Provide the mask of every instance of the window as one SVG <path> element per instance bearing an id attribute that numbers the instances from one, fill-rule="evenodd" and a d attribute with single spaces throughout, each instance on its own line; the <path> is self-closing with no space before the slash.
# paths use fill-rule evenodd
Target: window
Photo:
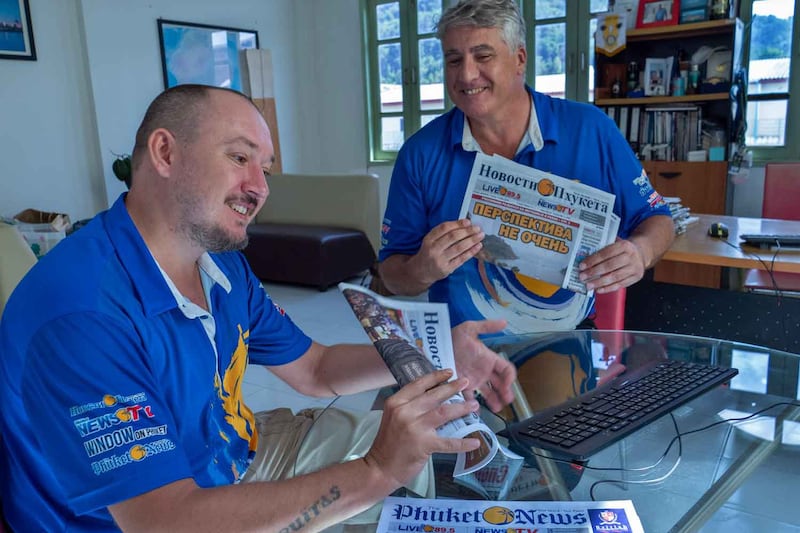
<path id="1" fill-rule="evenodd" d="M 597 14 L 608 11 L 610 2 L 606 0 L 523 0 L 522 7 L 527 28 L 528 70 L 528 82 L 535 90 L 556 97 L 585 102 L 593 102 L 594 78 L 593 70 L 594 58 L 594 34 L 597 23 Z"/>
<path id="2" fill-rule="evenodd" d="M 789 96 L 798 89 L 798 75 L 792 67 L 792 50 L 796 49 L 798 32 L 795 17 L 798 3 L 794 0 L 742 0 L 740 16 L 748 26 L 745 63 L 748 75 L 746 144 L 753 152 L 755 159 L 762 162 L 773 160 L 795 160 L 800 158 L 800 126 L 786 117 L 797 117 L 800 112 L 800 100 Z"/>
<path id="3" fill-rule="evenodd" d="M 405 139 L 450 107 L 445 90 L 441 46 L 435 35 L 435 25 L 441 16 L 442 6 L 449 4 L 440 0 L 364 0 L 364 22 L 367 65 L 368 103 L 370 153 L 372 162 L 392 161 Z M 594 34 L 597 14 L 607 12 L 610 0 L 519 0 L 527 28 L 528 69 L 527 82 L 538 91 L 558 97 L 587 102 L 593 101 Z"/>
<path id="4" fill-rule="evenodd" d="M 445 110 L 442 51 L 435 33 L 435 26 L 441 14 L 442 0 L 366 0 L 365 21 L 369 118 L 370 153 L 372 161 L 392 161 L 404 140 Z"/>

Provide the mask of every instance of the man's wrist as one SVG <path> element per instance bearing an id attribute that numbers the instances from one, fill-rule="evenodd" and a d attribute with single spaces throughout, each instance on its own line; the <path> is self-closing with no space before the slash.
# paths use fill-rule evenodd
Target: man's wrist
<path id="1" fill-rule="evenodd" d="M 633 238 L 628 240 L 633 244 L 635 249 L 636 249 L 641 260 L 643 265 L 643 269 L 646 270 L 648 269 L 650 264 L 650 260 L 648 259 L 644 250 L 640 244 L 636 242 Z"/>

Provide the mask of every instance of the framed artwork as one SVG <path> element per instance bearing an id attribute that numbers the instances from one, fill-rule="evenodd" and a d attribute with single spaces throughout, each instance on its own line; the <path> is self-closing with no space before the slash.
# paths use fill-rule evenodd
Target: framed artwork
<path id="1" fill-rule="evenodd" d="M 658 26 L 677 25 L 679 20 L 679 0 L 640 0 L 637 17 L 636 28 L 645 28 Z"/>
<path id="2" fill-rule="evenodd" d="M 647 58 L 645 63 L 644 80 L 644 91 L 646 96 L 663 96 L 668 95 L 668 87 L 671 68 L 670 61 L 665 58 Z"/>
<path id="3" fill-rule="evenodd" d="M 36 55 L 28 0 L 0 0 L 0 58 L 5 59 L 36 60 Z"/>
<path id="4" fill-rule="evenodd" d="M 182 84 L 194 83 L 229 88 L 242 91 L 242 83 L 240 59 L 242 50 L 259 48 L 258 33 L 254 30 L 215 26 L 159 19 L 158 24 L 164 83 L 166 88 Z"/>

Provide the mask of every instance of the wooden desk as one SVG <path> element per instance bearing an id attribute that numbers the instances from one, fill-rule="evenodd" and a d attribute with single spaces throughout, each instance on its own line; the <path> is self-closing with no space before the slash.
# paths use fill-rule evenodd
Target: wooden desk
<path id="1" fill-rule="evenodd" d="M 677 236 L 673 244 L 656 267 L 653 280 L 714 288 L 720 288 L 721 267 L 726 267 L 747 269 L 752 268 L 765 269 L 767 264 L 774 272 L 789 272 L 800 273 L 800 249 L 794 248 L 783 249 L 776 254 L 774 249 L 766 250 L 748 246 L 740 247 L 739 235 L 749 233 L 800 234 L 800 222 L 792 221 L 715 215 L 695 214 L 700 220 L 688 227 L 686 233 Z M 729 236 L 725 239 L 708 236 L 708 229 L 712 222 L 722 222 L 729 227 Z"/>

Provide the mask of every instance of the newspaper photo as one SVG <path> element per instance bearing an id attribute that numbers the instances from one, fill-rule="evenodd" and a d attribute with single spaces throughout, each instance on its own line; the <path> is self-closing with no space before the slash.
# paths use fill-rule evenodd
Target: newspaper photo
<path id="1" fill-rule="evenodd" d="M 615 198 L 613 194 L 514 162 L 499 156 L 489 156 L 478 152 L 475 158 L 459 218 L 468 218 L 483 229 L 485 236 L 478 258 L 526 276 L 534 278 L 580 293 L 588 293 L 585 285 L 578 278 L 578 266 L 583 259 L 615 241 L 620 219 L 613 213 Z"/>
<path id="2" fill-rule="evenodd" d="M 400 386 L 405 385 L 432 371 L 447 368 L 452 369 L 456 379 L 455 364 L 447 304 L 401 300 L 383 297 L 359 285 L 340 283 L 339 287 L 360 323 Z M 457 454 L 453 474 L 454 478 L 463 477 L 466 483 L 473 486 L 486 497 L 495 499 L 504 497 L 523 462 L 523 458 L 512 452 L 499 443 L 495 434 L 475 412 L 451 421 L 436 430 L 441 436 L 451 438 L 477 438 L 481 443 L 480 447 L 470 452 Z M 484 476 L 488 482 L 483 483 L 473 476 L 478 471 L 486 467 L 503 469 L 506 475 L 498 483 L 497 476 Z M 464 402 L 463 396 L 459 394 L 450 398 L 448 402 Z"/>
<path id="3" fill-rule="evenodd" d="M 632 502 L 628 500 L 579 502 L 575 501 L 490 501 L 439 499 L 422 499 L 387 497 L 384 502 L 377 533 L 390 533 L 416 531 L 438 531 L 458 533 L 516 532 L 520 531 L 586 533 L 614 532 L 629 533 L 644 533 L 643 526 Z"/>

